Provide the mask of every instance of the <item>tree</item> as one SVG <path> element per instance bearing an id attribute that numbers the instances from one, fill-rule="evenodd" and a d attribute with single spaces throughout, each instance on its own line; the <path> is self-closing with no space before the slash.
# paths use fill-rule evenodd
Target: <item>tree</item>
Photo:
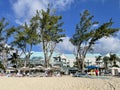
<path id="1" fill-rule="evenodd" d="M 9 52 L 11 49 L 7 44 L 8 38 L 9 40 L 10 35 L 9 31 L 14 30 L 14 27 L 9 27 L 8 25 L 10 24 L 4 19 L 6 18 L 2 18 L 0 21 L 0 51 L 2 59 L 3 63 L 2 61 L 4 67 L 6 68 L 7 66 L 7 56 Z"/>
<path id="2" fill-rule="evenodd" d="M 17 48 L 21 49 L 23 54 L 25 55 L 25 59 L 24 66 L 29 66 L 30 64 L 30 56 L 33 54 L 31 52 L 34 44 L 35 46 L 37 44 L 37 40 L 38 38 L 36 28 L 36 24 L 33 23 L 35 22 L 31 19 L 29 26 L 26 22 L 24 25 L 20 26 L 15 30 L 17 31 L 11 32 L 12 34 L 15 33 L 14 36 L 14 40 L 11 44 L 15 46 L 17 46 Z"/>
<path id="3" fill-rule="evenodd" d="M 54 14 L 56 13 L 53 11 L 53 13 L 49 7 L 48 7 L 46 11 L 42 10 L 41 11 L 37 11 L 37 13 L 35 17 L 33 17 L 33 19 L 36 23 L 36 25 L 38 25 L 37 31 L 38 29 L 39 42 L 42 43 L 42 47 L 44 54 L 45 63 L 45 67 L 49 67 L 50 66 L 50 62 L 49 64 L 52 55 L 57 44 L 62 41 L 62 37 L 63 37 L 66 35 L 64 34 L 63 33 L 64 30 L 61 28 L 63 24 L 64 23 L 59 21 L 62 19 L 62 16 L 58 16 Z"/>
<path id="4" fill-rule="evenodd" d="M 76 59 L 79 63 L 79 69 L 81 69 L 83 73 L 84 69 L 84 63 L 87 52 L 92 49 L 92 47 L 95 43 L 98 40 L 104 37 L 108 37 L 114 35 L 115 32 L 119 30 L 117 28 L 113 28 L 111 27 L 113 23 L 111 19 L 110 20 L 109 22 L 104 23 L 98 27 L 94 27 L 94 25 L 98 24 L 98 22 L 92 20 L 94 16 L 90 15 L 89 11 L 87 10 L 84 11 L 84 12 L 80 14 L 81 18 L 80 19 L 80 23 L 76 25 L 75 35 L 74 33 L 73 36 L 70 40 L 71 42 L 75 47 L 75 52 L 74 52 Z"/>
<path id="5" fill-rule="evenodd" d="M 111 63 L 111 66 L 117 66 L 118 67 L 118 65 L 116 63 L 116 61 L 119 61 L 120 59 L 116 54 L 110 54 L 110 59 L 109 59 Z"/>
<path id="6" fill-rule="evenodd" d="M 98 56 L 94 57 L 96 58 L 96 64 L 99 65 L 101 63 L 98 61 L 102 60 L 102 56 Z"/>
<path id="7" fill-rule="evenodd" d="M 96 56 L 95 59 L 96 57 L 96 61 L 100 61 L 102 57 L 103 56 Z"/>
<path id="8" fill-rule="evenodd" d="M 5 70 L 4 66 L 0 60 L 0 68 L 4 70 Z"/>
<path id="9" fill-rule="evenodd" d="M 7 59 L 5 47 L 6 42 L 5 44 L 5 39 L 3 35 L 4 30 L 8 24 L 8 22 L 5 22 L 5 18 L 2 18 L 0 21 L 0 52 L 3 54 L 1 56 L 3 60 L 3 66 L 6 67 L 7 66 L 6 61 L 7 63 Z"/>
<path id="10" fill-rule="evenodd" d="M 18 50 L 16 49 L 15 51 L 13 48 L 14 52 L 11 51 L 10 56 L 12 56 L 8 58 L 8 62 L 9 61 L 11 62 L 9 63 L 13 65 L 13 67 L 18 68 L 19 64 L 19 59 Z"/>
<path id="11" fill-rule="evenodd" d="M 105 70 L 109 69 L 108 68 L 109 58 L 110 60 L 110 58 L 106 56 L 104 57 L 103 58 L 103 59 Z"/>

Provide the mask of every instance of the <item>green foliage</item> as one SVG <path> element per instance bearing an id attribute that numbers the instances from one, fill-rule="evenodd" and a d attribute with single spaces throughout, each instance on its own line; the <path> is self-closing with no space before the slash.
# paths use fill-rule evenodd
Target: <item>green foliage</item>
<path id="1" fill-rule="evenodd" d="M 12 43 L 12 45 L 18 46 L 17 47 L 22 49 L 23 50 L 25 51 L 23 52 L 30 51 L 31 50 L 31 46 L 33 45 L 36 45 L 37 43 L 38 36 L 37 35 L 36 26 L 35 26 L 33 21 L 31 20 L 30 24 L 29 26 L 26 22 L 24 25 L 20 26 L 17 28 L 16 29 L 14 37 L 15 39 Z M 27 47 L 29 47 L 30 45 L 30 48 Z"/>
<path id="2" fill-rule="evenodd" d="M 87 11 L 89 10 L 86 10 L 82 13 L 84 14 L 80 14 L 81 18 L 80 19 L 80 23 L 76 25 L 76 30 L 74 35 L 73 33 L 73 37 L 69 40 L 71 41 L 73 45 L 77 46 L 81 44 L 81 43 L 85 43 L 88 42 L 88 41 L 91 37 L 93 33 L 92 26 L 94 26 L 94 25 L 99 23 L 95 21 L 96 22 L 92 22 L 93 16 L 91 16 L 89 12 Z"/>
<path id="3" fill-rule="evenodd" d="M 52 41 L 58 43 L 59 43 L 60 40 L 61 42 L 61 37 L 62 37 L 66 36 L 64 34 L 60 34 L 65 30 L 61 29 L 61 27 L 63 24 L 63 22 L 61 23 L 58 21 L 62 19 L 62 17 L 60 16 L 56 16 L 55 13 L 51 14 L 53 12 L 50 12 L 50 8 L 48 8 L 47 11 L 41 10 L 42 11 L 37 11 L 37 15 L 34 17 L 33 17 L 35 21 L 37 18 L 38 24 L 36 25 L 39 25 L 40 31 L 38 31 L 40 35 L 40 40 L 43 41 L 44 40 L 46 42 Z"/>
<path id="4" fill-rule="evenodd" d="M 6 44 L 8 44 L 8 39 L 9 39 L 11 35 L 11 31 L 15 30 L 14 29 L 14 27 L 10 27 L 9 24 L 5 19 L 6 18 L 2 18 L 0 21 L 0 53 L 3 53 L 1 54 L 2 58 L 2 61 L 5 68 L 6 68 L 7 62 L 7 54 L 9 54 L 9 51 L 13 48 L 5 47 Z"/>
<path id="5" fill-rule="evenodd" d="M 104 37 L 109 37 L 115 35 L 115 31 L 116 32 L 120 29 L 116 28 L 113 28 L 111 27 L 113 23 L 111 18 L 110 21 L 103 24 L 95 30 L 95 31 L 91 40 L 90 44 L 93 44 L 98 40 Z"/>
<path id="6" fill-rule="evenodd" d="M 105 56 L 106 57 L 103 57 L 104 66 L 106 70 L 108 69 L 109 57 Z"/>
<path id="7" fill-rule="evenodd" d="M 15 30 L 14 26 L 10 27 L 8 25 L 10 24 L 4 19 L 6 18 L 2 18 L 0 21 L 0 41 L 5 40 L 3 41 L 7 42 L 8 38 L 11 36 L 12 32 L 16 31 Z"/>
<path id="8" fill-rule="evenodd" d="M 103 60 L 104 66 L 107 71 L 108 67 L 108 63 L 109 65 L 109 67 L 120 67 L 116 64 L 117 60 L 119 63 L 120 61 L 119 62 L 120 58 L 115 54 L 111 54 L 110 52 L 110 57 L 106 56 L 105 56 L 102 58 L 100 60 Z M 95 60 L 98 61 L 99 61 L 99 58 L 99 57 Z M 101 57 L 101 56 L 100 55 L 100 57 Z"/>
<path id="9" fill-rule="evenodd" d="M 3 49 L 2 43 L 3 45 L 3 41 L 6 39 L 5 35 L 6 37 L 5 31 L 8 29 L 6 27 L 8 26 L 8 22 L 5 21 L 5 18 L 2 18 L 0 21 L 0 43 Z"/>
<path id="10" fill-rule="evenodd" d="M 109 61 L 109 57 L 105 56 L 104 58 L 103 56 L 103 62 L 108 63 Z"/>
<path id="11" fill-rule="evenodd" d="M 113 66 L 119 66 L 117 65 L 116 64 L 117 61 L 120 62 L 120 58 L 115 54 L 110 54 L 110 56 L 109 60 L 111 64 L 113 63 L 112 67 Z"/>
<path id="12" fill-rule="evenodd" d="M 79 63 L 81 66 L 81 64 L 77 59 L 76 61 L 72 63 L 74 64 L 73 67 L 80 68 Z"/>
<path id="13" fill-rule="evenodd" d="M 99 25 L 99 27 L 94 27 L 94 25 L 99 24 L 97 21 L 93 21 L 93 17 L 95 16 L 90 15 L 89 11 L 87 10 L 84 11 L 84 12 L 79 15 L 81 16 L 79 24 L 76 25 L 75 35 L 74 33 L 73 36 L 70 40 L 71 42 L 75 47 L 76 48 L 75 55 L 78 59 L 78 60 L 82 60 L 82 63 L 84 64 L 84 60 L 86 56 L 86 54 L 90 49 L 91 51 L 92 46 L 96 43 L 95 42 L 104 37 L 109 37 L 114 35 L 118 30 L 117 28 L 113 28 L 111 27 L 113 23 L 111 18 L 110 21 L 102 24 L 103 25 Z M 82 64 L 82 68 L 84 68 L 84 65 L 83 66 Z"/>
<path id="14" fill-rule="evenodd" d="M 51 12 L 51 10 L 48 6 L 47 11 L 41 10 L 42 11 L 37 11 L 36 16 L 35 16 L 31 19 L 34 21 L 37 28 L 38 36 L 39 37 L 38 40 L 39 43 L 42 43 L 44 55 L 45 57 L 45 62 L 48 64 L 46 65 L 48 68 L 49 61 L 56 46 L 56 44 L 62 41 L 62 37 L 65 37 L 65 34 L 63 34 L 64 30 L 61 28 L 63 24 L 64 23 L 59 21 L 62 19 L 62 16 L 57 16 L 56 17 L 55 12 Z"/>
<path id="15" fill-rule="evenodd" d="M 96 61 L 100 61 L 102 58 L 102 56 L 97 56 L 96 59 Z"/>
<path id="16" fill-rule="evenodd" d="M 4 66 L 0 60 L 0 68 L 4 70 L 5 70 Z"/>
<path id="17" fill-rule="evenodd" d="M 30 62 L 29 61 L 31 53 L 33 46 L 34 45 L 38 44 L 38 39 L 37 28 L 36 24 L 32 18 L 30 21 L 30 24 L 25 23 L 25 24 L 18 27 L 16 29 L 12 34 L 14 34 L 14 40 L 11 44 L 14 46 L 15 46 L 20 49 L 21 49 L 26 58 L 26 61 L 28 61 L 28 63 L 25 64 L 28 64 Z M 28 52 L 28 54 L 25 53 Z"/>

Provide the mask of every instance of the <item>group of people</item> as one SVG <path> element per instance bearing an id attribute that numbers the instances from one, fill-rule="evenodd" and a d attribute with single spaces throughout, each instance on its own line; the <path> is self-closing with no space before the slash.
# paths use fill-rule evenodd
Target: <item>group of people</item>
<path id="1" fill-rule="evenodd" d="M 99 71 L 96 67 L 96 69 L 92 69 L 87 73 L 91 75 L 99 76 Z"/>
<path id="2" fill-rule="evenodd" d="M 45 75 L 46 77 L 50 77 L 54 76 L 61 77 L 62 75 L 60 71 L 56 72 L 54 72 L 50 70 L 46 71 L 45 70 Z"/>

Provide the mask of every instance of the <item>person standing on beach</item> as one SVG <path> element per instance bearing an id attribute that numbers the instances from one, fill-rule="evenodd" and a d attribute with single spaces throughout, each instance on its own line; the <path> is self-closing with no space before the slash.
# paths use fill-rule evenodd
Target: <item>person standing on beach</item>
<path id="1" fill-rule="evenodd" d="M 97 77 L 99 75 L 99 71 L 96 67 L 96 70 L 95 71 Z"/>

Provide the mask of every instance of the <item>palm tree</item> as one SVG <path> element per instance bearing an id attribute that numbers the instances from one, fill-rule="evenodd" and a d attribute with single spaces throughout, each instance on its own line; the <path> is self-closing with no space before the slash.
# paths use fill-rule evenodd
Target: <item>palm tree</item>
<path id="1" fill-rule="evenodd" d="M 96 63 L 97 65 L 100 64 L 100 60 L 102 60 L 102 56 L 98 56 L 94 57 L 96 58 Z"/>
<path id="2" fill-rule="evenodd" d="M 120 59 L 116 54 L 110 54 L 110 58 L 109 58 L 111 65 L 111 66 L 115 66 L 118 67 L 118 64 L 117 66 L 116 61 L 119 61 Z"/>
<path id="3" fill-rule="evenodd" d="M 104 55 L 103 59 L 105 70 L 107 70 L 108 69 L 109 57 L 105 56 Z"/>

